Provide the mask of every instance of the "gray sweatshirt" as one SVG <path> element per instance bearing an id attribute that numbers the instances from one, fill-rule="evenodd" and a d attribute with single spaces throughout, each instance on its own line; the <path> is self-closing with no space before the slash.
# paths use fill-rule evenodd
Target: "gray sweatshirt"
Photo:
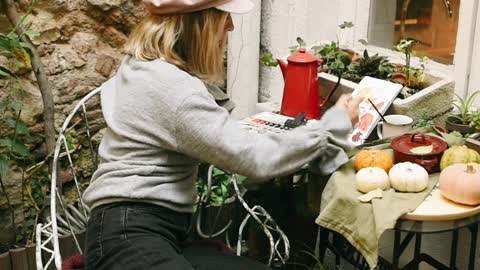
<path id="1" fill-rule="evenodd" d="M 294 172 L 306 164 L 312 169 L 325 173 L 330 173 L 349 160 L 344 151 L 350 147 L 346 138 L 352 127 L 347 113 L 342 109 L 334 107 L 326 112 L 320 121 L 308 126 L 303 126 L 281 134 L 258 134 L 245 130 L 238 121 L 230 118 L 227 110 L 217 104 L 201 80 L 162 60 L 145 62 L 126 57 L 114 77 L 102 85 L 101 100 L 103 114 L 108 127 L 99 147 L 100 164 L 84 194 L 84 201 L 92 208 L 106 203 L 129 201 L 152 203 L 182 212 L 193 212 L 196 199 L 195 183 L 199 161 L 203 161 L 232 172 L 247 176 L 252 179 L 266 179 Z"/>

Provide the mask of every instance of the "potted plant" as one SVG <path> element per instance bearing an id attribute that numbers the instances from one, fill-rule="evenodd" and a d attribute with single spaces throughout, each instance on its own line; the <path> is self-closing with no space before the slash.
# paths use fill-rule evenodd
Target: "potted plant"
<path id="1" fill-rule="evenodd" d="M 365 76 L 369 76 L 401 83 L 404 87 L 397 99 L 395 99 L 387 114 L 404 114 L 418 120 L 423 109 L 427 108 L 430 119 L 435 117 L 436 124 L 440 122 L 440 117 L 446 116 L 452 108 L 454 86 L 453 79 L 439 72 L 426 69 L 428 58 L 421 58 L 418 65 L 412 64 L 415 53 L 414 47 L 415 42 L 411 40 L 401 40 L 394 48 L 402 54 L 404 63 L 397 59 L 393 61 L 379 54 L 371 55 L 363 48 L 363 55 L 358 54 L 356 50 L 342 48 L 338 37 L 336 42 L 328 42 L 312 47 L 311 51 L 324 60 L 324 67 L 329 68 L 328 72 L 319 73 L 319 89 L 331 89 L 337 82 L 339 74 L 342 78 L 339 87 L 331 99 L 330 106 L 342 94 L 351 92 L 357 87 L 357 83 Z M 276 66 L 270 53 L 265 53 L 260 61 L 267 66 Z M 291 51 L 297 50 L 301 47 L 307 47 L 303 39 L 297 38 L 298 45 L 290 47 Z M 346 22 L 338 26 L 342 34 L 346 28 L 354 27 L 352 23 Z M 327 94 L 320 91 L 323 99 Z M 265 105 L 260 108 L 268 108 L 273 106 Z M 366 41 L 360 40 L 362 44 L 366 45 Z M 390 50 L 384 50 L 387 55 Z M 380 54 L 385 53 L 380 50 Z"/>
<path id="2" fill-rule="evenodd" d="M 201 238 L 214 238 L 223 234 L 223 229 L 228 227 L 233 213 L 235 209 L 232 204 L 236 199 L 236 194 L 232 184 L 230 182 L 230 175 L 226 173 L 226 172 L 208 164 L 201 164 L 199 167 L 199 177 L 196 183 L 198 197 L 197 202 L 197 232 Z M 241 184 L 247 178 L 242 176 L 237 176 L 237 183 L 241 189 L 242 195 L 246 191 Z M 206 228 L 206 231 L 205 231 L 201 228 Z"/>
<path id="3" fill-rule="evenodd" d="M 470 95 L 466 99 L 462 99 L 462 98 L 456 94 L 454 95 L 457 97 L 459 104 L 453 104 L 457 110 L 455 113 L 451 113 L 448 117 L 446 121 L 446 127 L 448 131 L 455 131 L 459 132 L 463 134 L 471 134 L 480 131 L 480 111 L 476 110 L 472 112 L 472 105 L 475 100 L 480 93 L 480 91 L 476 91 Z"/>
<path id="4" fill-rule="evenodd" d="M 364 56 L 350 64 L 341 81 L 339 89 L 332 100 L 336 100 L 336 96 L 345 93 L 351 93 L 357 86 L 358 81 L 364 76 L 368 76 L 391 81 L 402 84 L 404 87 L 387 112 L 387 114 L 402 114 L 407 115 L 415 119 L 419 118 L 423 109 L 427 108 L 429 117 L 434 119 L 436 123 L 442 122 L 439 118 L 447 115 L 452 108 L 454 85 L 452 79 L 436 71 L 426 71 L 426 65 L 429 59 L 425 57 L 419 59 L 419 66 L 412 65 L 412 60 L 415 55 L 413 47 L 415 42 L 407 40 L 401 40 L 395 48 L 402 53 L 405 63 L 394 62 L 386 57 L 377 55 L 371 56 L 364 52 Z M 331 87 L 336 83 L 336 77 L 326 73 L 321 73 L 319 76 L 321 89 Z"/>

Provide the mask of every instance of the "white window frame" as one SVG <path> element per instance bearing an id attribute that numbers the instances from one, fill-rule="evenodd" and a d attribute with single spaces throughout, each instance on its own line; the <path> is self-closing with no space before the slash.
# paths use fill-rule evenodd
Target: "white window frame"
<path id="1" fill-rule="evenodd" d="M 440 72 L 455 79 L 455 92 L 463 97 L 472 92 L 474 86 L 480 90 L 480 80 L 479 76 L 470 76 L 470 74 L 480 74 L 480 65 L 473 64 L 480 62 L 480 15 L 480 6 L 478 0 L 462 0 L 459 11 L 460 13 L 457 38 L 456 52 L 454 58 L 454 65 L 446 65 L 430 61 L 426 68 L 428 70 L 432 70 L 436 72 Z M 355 26 L 346 39 L 347 44 L 359 50 L 366 48 L 357 41 L 360 39 L 368 40 L 369 32 L 373 16 L 373 4 L 377 1 L 386 1 L 384 0 L 340 0 L 340 9 L 342 12 L 339 17 L 339 22 L 344 21 L 350 21 L 354 22 Z M 402 56 L 390 49 L 369 45 L 367 48 L 369 52 L 382 54 L 390 57 L 393 62 L 403 62 Z"/>

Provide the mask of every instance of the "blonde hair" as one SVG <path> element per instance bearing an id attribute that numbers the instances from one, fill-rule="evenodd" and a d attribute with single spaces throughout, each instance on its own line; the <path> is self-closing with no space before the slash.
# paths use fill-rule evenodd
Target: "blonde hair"
<path id="1" fill-rule="evenodd" d="M 222 82 L 224 78 L 224 42 L 220 43 L 221 41 L 220 33 L 224 31 L 223 27 L 227 20 L 228 13 L 213 8 L 191 13 L 167 16 L 150 15 L 141 22 L 134 30 L 131 34 L 125 46 L 125 52 L 139 60 L 146 61 L 163 58 L 168 62 L 197 77 L 212 83 L 218 84 Z"/>

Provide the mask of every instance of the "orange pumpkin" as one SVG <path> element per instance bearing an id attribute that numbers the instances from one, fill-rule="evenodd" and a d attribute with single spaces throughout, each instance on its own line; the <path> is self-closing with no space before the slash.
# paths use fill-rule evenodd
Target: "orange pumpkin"
<path id="1" fill-rule="evenodd" d="M 385 151 L 381 150 L 362 150 L 356 155 L 354 165 L 356 170 L 358 171 L 364 168 L 371 167 L 378 167 L 385 170 L 388 174 L 393 165 L 393 159 L 392 155 Z"/>
<path id="2" fill-rule="evenodd" d="M 440 192 L 444 197 L 452 201 L 463 204 L 472 205 L 480 204 L 480 165 L 475 163 L 470 163 L 468 164 L 456 164 L 449 166 L 442 171 L 439 178 Z"/>

